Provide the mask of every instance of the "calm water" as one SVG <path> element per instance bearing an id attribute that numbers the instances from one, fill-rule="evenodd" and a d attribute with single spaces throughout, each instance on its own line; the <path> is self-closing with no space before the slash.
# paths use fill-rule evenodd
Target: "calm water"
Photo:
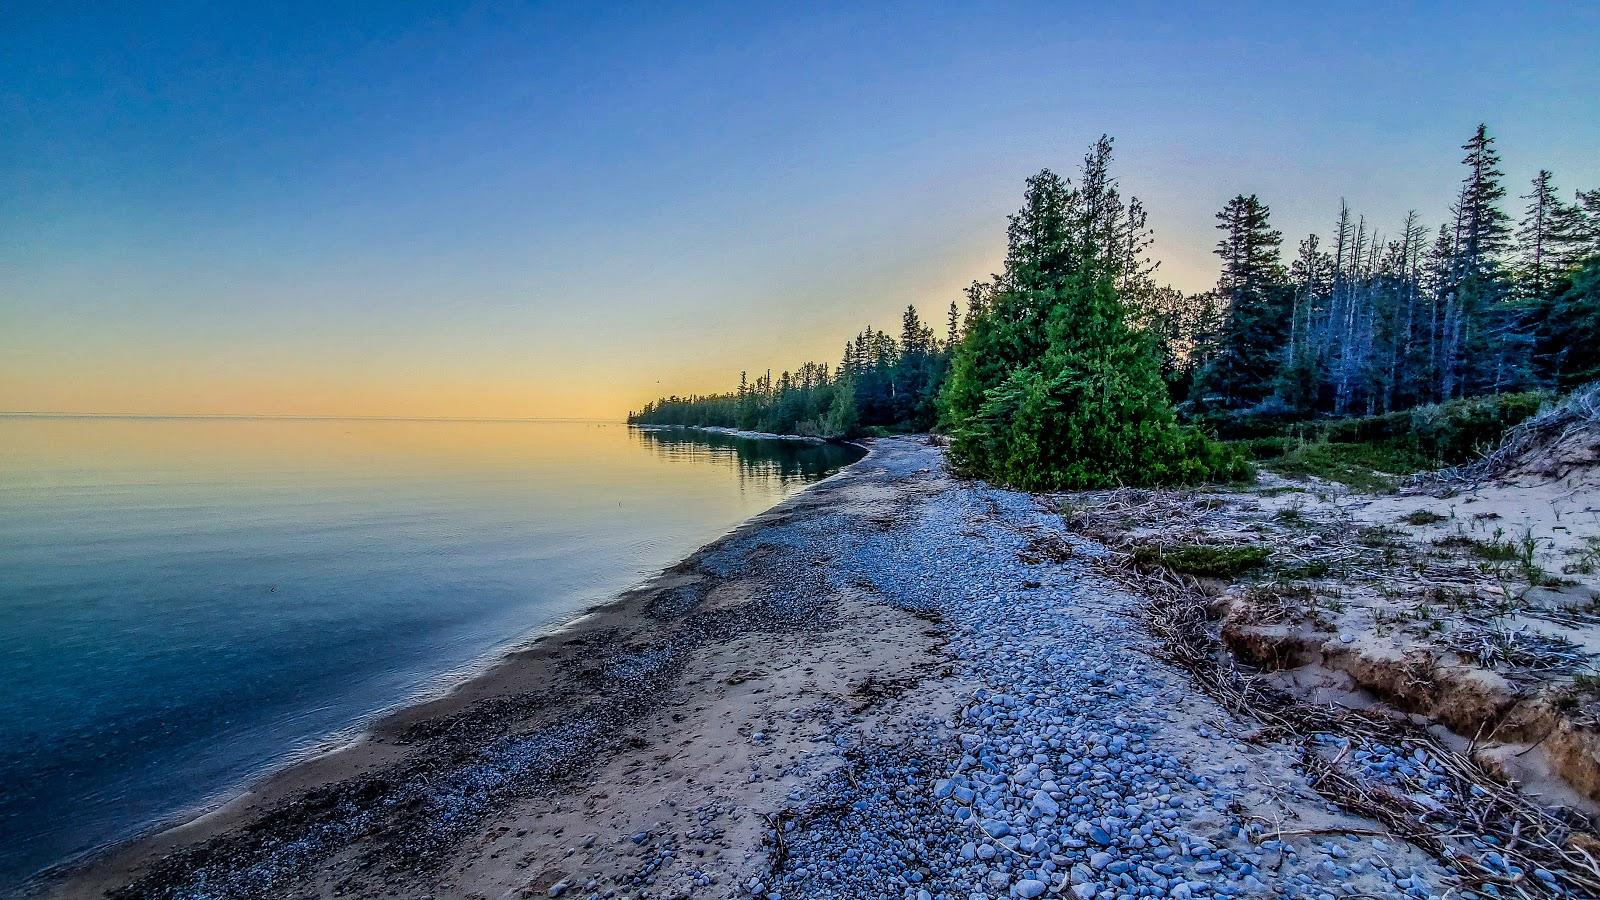
<path id="1" fill-rule="evenodd" d="M 854 449 L 637 432 L 620 425 L 512 422 L 0 417 L 0 852 L 0 885 L 14 885 L 35 870 L 203 803 L 298 751 L 303 753 L 385 708 L 430 691 L 509 646 L 617 593 L 858 455 Z"/>

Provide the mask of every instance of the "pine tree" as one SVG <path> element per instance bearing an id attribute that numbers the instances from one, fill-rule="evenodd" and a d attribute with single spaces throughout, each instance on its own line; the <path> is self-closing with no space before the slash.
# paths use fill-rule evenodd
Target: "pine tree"
<path id="1" fill-rule="evenodd" d="M 1550 376 L 1559 389 L 1568 390 L 1600 378 L 1600 253 L 1591 255 L 1578 269 L 1565 275 L 1557 285 L 1550 311 L 1540 336 L 1540 355 Z"/>
<path id="2" fill-rule="evenodd" d="M 1517 231 L 1518 278 L 1523 298 L 1546 299 L 1555 272 L 1556 226 L 1561 221 L 1560 210 L 1561 205 L 1549 170 L 1540 170 L 1533 180 L 1530 193 L 1522 196 L 1529 201 L 1523 221 Z"/>
<path id="3" fill-rule="evenodd" d="M 1600 254 L 1600 189 L 1576 192 L 1574 204 L 1559 203 L 1552 213 L 1552 267 L 1558 275 L 1569 274 L 1579 269 L 1587 259 Z"/>
<path id="4" fill-rule="evenodd" d="M 1081 186 L 1076 189 L 1047 170 L 1029 180 L 1022 210 L 1012 218 L 1006 268 L 982 313 L 972 317 L 941 396 L 941 410 L 952 436 L 951 457 L 960 470 L 1027 489 L 1102 487 L 1123 483 L 1177 483 L 1238 474 L 1243 464 L 1194 432 L 1177 427 L 1150 334 L 1135 328 L 1117 287 L 1127 273 L 1128 217 L 1109 172 L 1110 140 L 1101 138 L 1085 158 Z"/>
<path id="5" fill-rule="evenodd" d="M 914 305 L 908 305 L 902 316 L 902 327 L 900 347 L 904 354 L 918 354 L 926 351 L 925 340 L 925 330 Z"/>
<path id="6" fill-rule="evenodd" d="M 1333 260 L 1320 246 L 1320 238 L 1312 233 L 1301 241 L 1289 274 L 1293 290 L 1288 343 L 1284 351 L 1282 383 L 1278 391 L 1291 409 L 1304 412 L 1313 409 L 1318 401 L 1323 378 L 1322 365 L 1321 319 L 1326 309 L 1332 282 Z"/>
<path id="7" fill-rule="evenodd" d="M 1480 124 L 1472 138 L 1461 148 L 1468 152 L 1461 162 L 1469 167 L 1456 208 L 1457 267 L 1462 278 L 1497 271 L 1500 257 L 1508 248 L 1511 236 L 1509 216 L 1499 207 L 1507 192 L 1499 180 L 1505 175 L 1499 168 L 1499 156 L 1485 126 Z"/>
<path id="8" fill-rule="evenodd" d="M 1441 393 L 1443 400 L 1507 386 L 1511 380 L 1506 350 L 1521 343 L 1516 340 L 1519 322 L 1501 304 L 1507 292 L 1500 259 L 1510 243 L 1509 218 L 1499 206 L 1505 196 L 1498 156 L 1483 124 L 1462 148 L 1468 152 L 1461 162 L 1469 168 L 1454 208 L 1454 250 L 1447 289 L 1441 365 Z"/>
<path id="9" fill-rule="evenodd" d="M 1275 383 L 1281 367 L 1281 350 L 1289 328 L 1285 274 L 1279 255 L 1282 235 L 1269 227 L 1269 208 L 1254 196 L 1237 195 L 1218 214 L 1218 228 L 1226 233 L 1214 251 L 1224 261 L 1217 291 L 1227 304 L 1226 317 L 1217 352 L 1197 379 L 1196 391 L 1202 403 L 1215 403 L 1227 408 L 1236 408 L 1262 401 Z"/>

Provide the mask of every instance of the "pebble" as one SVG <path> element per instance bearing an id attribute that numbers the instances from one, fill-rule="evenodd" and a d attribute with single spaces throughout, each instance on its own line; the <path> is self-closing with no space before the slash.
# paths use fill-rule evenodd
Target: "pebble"
<path id="1" fill-rule="evenodd" d="M 1442 896 L 1445 880 L 1437 869 L 1400 865 L 1355 869 L 1374 848 L 1339 841 L 1338 874 L 1319 868 L 1319 847 L 1302 857 L 1281 841 L 1269 861 L 1249 838 L 1253 825 L 1233 812 L 1254 778 L 1242 761 L 1259 752 L 1207 753 L 1205 745 L 1239 746 L 1239 736 L 1213 726 L 1187 724 L 1173 698 L 1198 696 L 1187 678 L 1147 654 L 1148 638 L 1132 623 L 1137 602 L 1106 584 L 1089 565 L 1098 548 L 1063 534 L 1061 519 L 1030 496 L 974 484 L 960 484 L 919 499 L 888 528 L 864 526 L 860 513 L 846 509 L 809 515 L 762 529 L 751 543 L 778 549 L 762 562 L 770 566 L 790 548 L 808 548 L 828 583 L 859 586 L 884 602 L 937 620 L 954 667 L 975 685 L 952 724 L 936 716 L 890 738 L 841 724 L 833 737 L 851 777 L 836 772 L 796 802 L 799 827 L 785 837 L 786 861 L 764 890 L 780 898 L 902 898 L 908 900 L 1034 898 L 1069 890 L 1074 898 L 1234 896 L 1268 893 L 1292 899 L 1343 893 L 1363 877 L 1367 893 Z M 870 464 L 836 476 L 835 483 L 853 478 L 922 477 L 939 466 L 933 450 L 919 446 L 880 453 Z M 1405 748 L 1387 748 L 1395 778 L 1426 771 L 1427 761 Z M 1032 542 L 1059 541 L 1072 549 L 1064 562 L 1030 563 Z M 770 601 L 803 610 L 812 596 L 798 588 Z M 1230 721 L 1217 709 L 1212 722 Z"/>

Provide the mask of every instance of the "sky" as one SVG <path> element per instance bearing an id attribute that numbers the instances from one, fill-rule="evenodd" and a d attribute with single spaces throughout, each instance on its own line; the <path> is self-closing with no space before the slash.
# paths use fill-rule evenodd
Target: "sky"
<path id="1" fill-rule="evenodd" d="M 1121 187 L 1149 207 L 1163 280 L 1202 291 L 1216 278 L 1214 214 L 1234 193 L 1260 194 L 1287 243 L 1328 228 L 1342 198 L 1387 234 L 1412 207 L 1436 227 L 1460 182 L 1459 146 L 1482 120 L 1498 140 L 1512 202 L 1538 168 L 1550 168 L 1563 192 L 1600 185 L 1600 6 L 1578 3 L 1191 4 L 336 3 L 8 3 L 0 8 L 0 412 L 617 418 L 656 395 L 728 389 L 740 373 L 837 358 L 846 338 L 868 325 L 894 330 L 908 302 L 937 322 L 964 285 L 997 270 L 1025 178 L 1044 167 L 1071 173 L 1097 135 L 1114 136 Z"/>

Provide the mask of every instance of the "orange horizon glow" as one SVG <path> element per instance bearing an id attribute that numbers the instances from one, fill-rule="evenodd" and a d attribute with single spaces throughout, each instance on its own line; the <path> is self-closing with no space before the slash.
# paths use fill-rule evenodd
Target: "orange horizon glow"
<path id="1" fill-rule="evenodd" d="M 1566 3 L 1425 2 L 1351 17 L 1281 3 L 1226 16 L 1174 4 L 1118 6 L 1009 4 L 900 10 L 822 4 L 730 12 L 710 7 L 611 8 L 589 4 L 346 9 L 144 4 L 46 5 L 8 17 L 0 43 L 0 411 L 91 414 L 618 419 L 656 397 L 730 391 L 740 375 L 839 361 L 842 345 L 865 326 L 895 333 L 908 303 L 942 335 L 948 303 L 1001 266 L 1008 224 L 1028 177 L 1046 167 L 1071 176 L 1096 137 L 1113 136 L 1119 189 L 1149 210 L 1158 280 L 1192 293 L 1215 284 L 1216 211 L 1235 193 L 1260 195 L 1289 255 L 1309 231 L 1326 236 L 1342 202 L 1385 238 L 1415 209 L 1430 230 L 1445 221 L 1460 184 L 1459 145 L 1480 121 L 1496 136 L 1512 216 L 1534 172 L 1550 169 L 1563 195 L 1600 186 L 1600 118 L 1593 114 L 1595 15 Z"/>

